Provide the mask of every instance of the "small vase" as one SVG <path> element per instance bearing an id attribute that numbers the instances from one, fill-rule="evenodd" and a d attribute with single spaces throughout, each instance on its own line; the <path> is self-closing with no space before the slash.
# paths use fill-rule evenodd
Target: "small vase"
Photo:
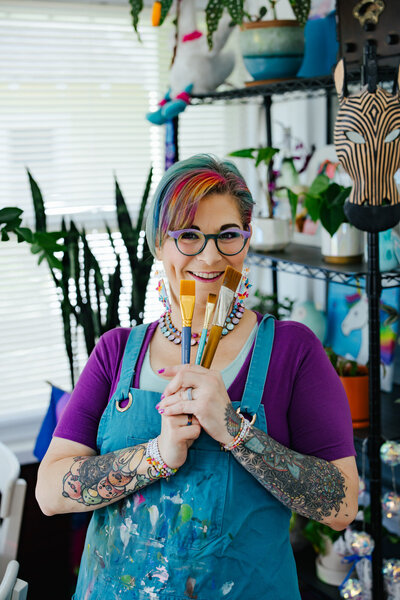
<path id="1" fill-rule="evenodd" d="M 324 261 L 329 263 L 338 264 L 358 263 L 362 261 L 364 245 L 364 241 L 363 232 L 354 227 L 348 223 L 342 223 L 339 227 L 336 233 L 332 236 L 323 228 L 321 230 L 321 249 Z"/>
<path id="2" fill-rule="evenodd" d="M 290 220 L 286 219 L 257 217 L 252 220 L 252 235 L 250 244 L 253 249 L 259 251 L 279 251 L 284 249 L 291 241 L 291 233 Z"/>
<path id="3" fill-rule="evenodd" d="M 318 578 L 326 584 L 338 586 L 342 583 L 350 569 L 350 564 L 341 562 L 343 557 L 336 552 L 333 546 L 331 539 L 324 535 L 323 535 L 325 543 L 326 553 L 325 555 L 319 554 L 316 559 L 316 573 Z"/>

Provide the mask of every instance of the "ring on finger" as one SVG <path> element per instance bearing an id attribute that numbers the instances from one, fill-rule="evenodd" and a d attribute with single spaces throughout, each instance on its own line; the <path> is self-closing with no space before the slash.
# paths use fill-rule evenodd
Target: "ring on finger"
<path id="1" fill-rule="evenodd" d="M 186 426 L 191 426 L 192 424 L 192 415 L 188 415 L 187 423 Z"/>

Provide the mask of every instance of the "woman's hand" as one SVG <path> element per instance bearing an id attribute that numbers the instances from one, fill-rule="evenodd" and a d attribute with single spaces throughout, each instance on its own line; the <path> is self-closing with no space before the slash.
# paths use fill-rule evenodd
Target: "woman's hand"
<path id="1" fill-rule="evenodd" d="M 191 426 L 187 426 L 188 420 L 187 415 L 182 415 L 172 416 L 162 415 L 162 423 L 161 432 L 158 438 L 158 444 L 161 457 L 170 468 L 178 468 L 182 466 L 186 460 L 188 449 L 199 436 L 201 431 L 200 425 L 197 419 L 193 417 Z"/>
<path id="2" fill-rule="evenodd" d="M 158 406 L 158 410 L 163 416 L 170 417 L 180 415 L 182 419 L 187 414 L 193 414 L 193 423 L 195 418 L 203 429 L 213 438 L 217 441 L 224 444 L 231 442 L 233 438 L 227 431 L 227 409 L 231 403 L 220 373 L 197 365 L 180 365 L 166 368 L 159 373 L 164 377 L 172 378 L 166 387 L 161 401 Z M 192 400 L 189 400 L 187 388 L 192 388 Z"/>

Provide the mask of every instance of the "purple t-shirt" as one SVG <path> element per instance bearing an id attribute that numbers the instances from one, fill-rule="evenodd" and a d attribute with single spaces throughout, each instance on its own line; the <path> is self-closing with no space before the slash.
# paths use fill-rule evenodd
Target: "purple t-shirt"
<path id="1" fill-rule="evenodd" d="M 310 329 L 299 323 L 291 321 L 276 321 L 274 342 L 262 401 L 265 409 L 268 433 L 276 441 L 301 453 L 319 457 L 329 461 L 355 455 L 352 424 L 348 402 L 344 389 L 320 342 Z M 115 392 L 119 378 L 125 347 L 131 330 L 127 328 L 118 328 L 107 332 L 101 337 L 90 357 L 79 379 L 54 433 L 55 436 L 68 439 L 96 449 L 96 439 L 99 422 L 109 400 Z M 228 390 L 231 401 L 239 401 L 243 394 L 252 351 L 251 350 L 236 378 Z M 139 376 L 145 353 L 158 322 L 149 325 L 139 357 L 134 387 L 138 387 Z M 263 318 L 257 313 L 258 322 Z"/>

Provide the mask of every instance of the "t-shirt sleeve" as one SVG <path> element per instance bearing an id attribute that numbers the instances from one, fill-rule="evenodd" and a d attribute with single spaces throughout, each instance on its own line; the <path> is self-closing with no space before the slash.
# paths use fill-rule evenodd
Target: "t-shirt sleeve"
<path id="1" fill-rule="evenodd" d="M 319 457 L 330 461 L 355 455 L 353 431 L 350 410 L 346 394 L 339 378 L 328 358 L 322 344 L 312 331 L 304 326 L 297 325 L 300 341 L 299 363 L 297 367 L 293 385 L 293 391 L 288 413 L 289 426 L 291 439 L 291 447 L 297 451 L 306 454 Z"/>
<path id="2" fill-rule="evenodd" d="M 118 328 L 107 332 L 102 335 L 91 354 L 80 376 L 78 381 L 57 425 L 53 435 L 73 441 L 84 444 L 96 450 L 96 443 L 98 426 L 102 415 L 112 394 L 114 393 L 124 351 L 130 330 L 123 328 Z"/>

